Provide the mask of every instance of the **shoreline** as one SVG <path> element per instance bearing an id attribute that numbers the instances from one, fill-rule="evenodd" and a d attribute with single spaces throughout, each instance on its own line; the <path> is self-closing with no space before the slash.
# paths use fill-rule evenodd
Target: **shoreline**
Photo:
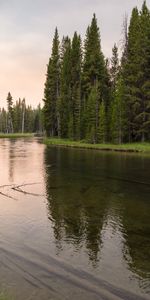
<path id="1" fill-rule="evenodd" d="M 32 133 L 3 133 L 5 134 L 1 133 L 0 134 L 0 139 L 3 138 L 23 138 L 30 137 L 34 137 L 34 134 Z"/>
<path id="2" fill-rule="evenodd" d="M 117 152 L 132 153 L 150 153 L 150 143 L 142 143 L 122 144 L 118 145 L 114 144 L 93 144 L 87 143 L 80 141 L 73 141 L 65 139 L 53 138 L 44 138 L 43 143 L 49 146 L 52 146 L 65 147 L 84 149 L 92 150 L 107 151 Z"/>
<path id="3" fill-rule="evenodd" d="M 131 153 L 150 153 L 150 142 L 141 143 L 115 144 L 94 144 L 88 143 L 84 141 L 74 141 L 67 139 L 56 138 L 40 137 L 43 139 L 43 143 L 48 146 L 52 146 L 68 148 L 75 148 L 89 150 L 105 151 L 112 152 Z M 6 134 L 0 133 L 0 139 L 5 138 L 11 139 L 20 138 L 32 138 L 36 137 L 34 133 L 16 133 L 10 134 L 12 133 Z"/>

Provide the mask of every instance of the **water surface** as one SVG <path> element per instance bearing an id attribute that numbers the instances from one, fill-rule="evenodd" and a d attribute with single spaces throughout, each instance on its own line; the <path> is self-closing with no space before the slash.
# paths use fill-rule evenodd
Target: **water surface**
<path id="1" fill-rule="evenodd" d="M 6 291 L 17 300 L 34 299 L 38 300 L 57 299 L 105 300 L 112 299 L 150 299 L 150 157 L 132 154 L 120 154 L 89 150 L 69 149 L 44 146 L 38 139 L 24 139 L 14 140 L 0 139 L 0 146 L 0 290 Z"/>

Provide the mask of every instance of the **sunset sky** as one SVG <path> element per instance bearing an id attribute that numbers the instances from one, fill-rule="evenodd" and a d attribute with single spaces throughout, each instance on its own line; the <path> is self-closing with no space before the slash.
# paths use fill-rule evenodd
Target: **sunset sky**
<path id="1" fill-rule="evenodd" d="M 14 100 L 25 97 L 27 102 L 35 106 L 40 102 L 43 97 L 43 93 L 47 63 L 50 55 L 53 36 L 55 28 L 57 25 L 60 38 L 64 35 L 72 36 L 76 29 L 84 39 L 85 32 L 87 27 L 90 23 L 94 11 L 97 17 L 101 33 L 102 49 L 106 57 L 110 57 L 114 41 L 118 44 L 121 39 L 121 28 L 123 18 L 126 12 L 130 18 L 131 9 L 135 6 L 141 7 L 143 0 L 57 0 L 53 1 L 49 0 L 0 0 L 0 107 L 5 105 L 7 94 L 10 90 Z M 150 6 L 150 0 L 147 0 L 147 5 Z"/>

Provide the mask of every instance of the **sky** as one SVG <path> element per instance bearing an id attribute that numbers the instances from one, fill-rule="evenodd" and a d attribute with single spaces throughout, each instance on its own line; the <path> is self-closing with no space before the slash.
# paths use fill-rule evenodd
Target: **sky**
<path id="1" fill-rule="evenodd" d="M 83 40 L 85 35 L 86 30 L 92 19 L 93 13 L 96 13 L 98 24 L 100 28 L 102 50 L 106 58 L 111 56 L 111 51 L 115 42 L 119 45 L 121 38 L 122 25 L 125 14 L 127 14 L 129 20 L 131 14 L 132 8 L 137 5 L 140 10 L 144 0 L 53 0 L 0 0 L 0 107 L 6 106 L 6 98 L 9 91 L 11 93 L 15 102 L 19 98 L 26 98 L 26 102 L 34 107 L 40 102 L 42 103 L 46 70 L 46 66 L 50 56 L 53 37 L 56 25 L 58 28 L 60 41 L 64 35 L 68 35 L 72 37 L 75 30 L 79 32 Z M 150 0 L 147 0 L 147 4 L 150 8 Z"/>

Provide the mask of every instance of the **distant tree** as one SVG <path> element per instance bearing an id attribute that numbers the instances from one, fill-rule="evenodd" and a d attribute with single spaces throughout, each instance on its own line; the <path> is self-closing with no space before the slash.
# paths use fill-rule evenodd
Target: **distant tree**
<path id="1" fill-rule="evenodd" d="M 13 128 L 13 99 L 9 91 L 7 98 L 7 105 L 8 113 L 7 128 L 7 132 L 9 133 L 13 133 L 14 129 Z"/>
<path id="2" fill-rule="evenodd" d="M 8 129 L 7 126 L 7 113 L 5 109 L 3 108 L 1 109 L 0 107 L 0 132 L 5 133 L 6 133 Z"/>

